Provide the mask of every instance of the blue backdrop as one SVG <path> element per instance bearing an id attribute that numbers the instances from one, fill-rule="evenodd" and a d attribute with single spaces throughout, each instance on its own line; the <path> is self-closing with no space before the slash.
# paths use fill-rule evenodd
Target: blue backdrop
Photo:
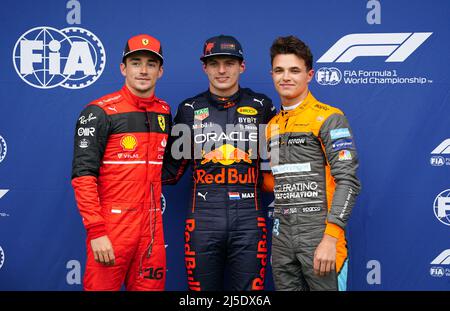
<path id="1" fill-rule="evenodd" d="M 124 81 L 118 70 L 124 43 L 132 34 L 149 33 L 162 41 L 165 56 L 164 75 L 157 87 L 157 95 L 169 102 L 173 111 L 182 100 L 207 89 L 207 82 L 199 60 L 204 40 L 219 33 L 235 35 L 243 44 L 247 67 L 240 84 L 271 96 L 279 109 L 279 101 L 271 82 L 269 48 L 276 36 L 293 34 L 305 41 L 313 50 L 316 75 L 309 88 L 319 100 L 343 109 L 352 125 L 360 157 L 359 176 L 364 186 L 353 212 L 348 231 L 350 257 L 348 289 L 353 290 L 450 290 L 450 78 L 450 2 L 413 0 L 381 1 L 372 0 L 308 1 L 161 1 L 137 0 L 119 1 L 3 0 L 0 15 L 1 42 L 0 105 L 0 290 L 80 290 L 85 258 L 85 233 L 76 206 L 70 180 L 75 122 L 80 111 L 90 101 L 120 88 Z M 184 217 L 189 195 L 188 176 L 178 186 L 165 188 L 166 209 L 164 214 L 165 234 L 168 256 L 167 290 L 186 290 L 183 250 Z M 266 205 L 271 203 L 271 196 L 265 198 Z M 272 288 L 270 273 L 267 285 Z"/>

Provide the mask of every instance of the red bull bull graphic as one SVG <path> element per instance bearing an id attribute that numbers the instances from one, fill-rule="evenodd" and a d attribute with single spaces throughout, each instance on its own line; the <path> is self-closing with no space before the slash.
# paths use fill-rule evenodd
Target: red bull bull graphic
<path id="1" fill-rule="evenodd" d="M 252 154 L 252 149 L 249 149 L 248 153 L 244 151 L 229 144 L 226 144 L 205 154 L 204 150 L 202 150 L 203 161 L 202 159 L 201 163 L 203 165 L 210 162 L 215 163 L 220 163 L 223 165 L 229 165 L 235 163 L 239 163 L 242 161 L 251 164 L 252 162 L 251 158 Z"/>

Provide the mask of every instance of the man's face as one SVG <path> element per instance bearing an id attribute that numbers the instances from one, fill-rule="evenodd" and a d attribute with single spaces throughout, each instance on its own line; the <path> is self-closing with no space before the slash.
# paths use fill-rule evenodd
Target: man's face
<path id="1" fill-rule="evenodd" d="M 208 77 L 210 85 L 210 90 L 213 94 L 221 96 L 230 96 L 237 92 L 239 87 L 239 78 L 240 74 L 244 72 L 245 68 L 244 62 L 240 63 L 238 59 L 233 57 L 221 56 L 217 56 L 215 57 L 211 57 L 206 59 L 205 63 L 203 64 L 203 68 Z"/>
<path id="2" fill-rule="evenodd" d="M 159 78 L 161 78 L 163 71 L 160 60 L 157 56 L 149 52 L 143 51 L 138 51 L 126 57 L 125 62 L 120 65 L 121 73 L 125 78 L 126 84 L 132 93 L 141 97 L 148 97 L 153 95 L 156 83 Z"/>
<path id="3" fill-rule="evenodd" d="M 308 84 L 314 75 L 314 70 L 307 70 L 304 60 L 298 57 L 294 54 L 279 54 L 273 59 L 272 70 L 272 78 L 277 92 L 278 92 L 283 103 L 292 104 L 297 103 L 305 98 L 308 92 Z"/>

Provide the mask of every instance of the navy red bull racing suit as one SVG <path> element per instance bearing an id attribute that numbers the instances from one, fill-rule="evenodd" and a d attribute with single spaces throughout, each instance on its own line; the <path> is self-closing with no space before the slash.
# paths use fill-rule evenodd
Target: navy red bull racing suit
<path id="1" fill-rule="evenodd" d="M 266 124 L 277 112 L 269 98 L 245 88 L 240 88 L 238 92 L 229 98 L 220 98 L 207 91 L 180 103 L 174 122 L 174 129 L 181 124 L 187 125 L 190 130 L 189 142 L 192 153 L 176 161 L 165 159 L 163 178 L 163 183 L 174 183 L 183 175 L 188 165 L 192 164 L 193 181 L 192 196 L 185 227 L 185 264 L 187 271 L 189 290 L 223 290 L 225 268 L 229 276 L 228 283 L 232 290 L 263 290 L 267 259 L 267 238 L 266 213 L 261 204 L 261 195 L 262 173 L 260 169 L 260 157 L 258 139 L 259 125 Z"/>
<path id="2" fill-rule="evenodd" d="M 72 177 L 72 182 L 78 207 L 87 231 L 87 256 L 86 269 L 83 282 L 85 290 L 119 290 L 124 282 L 127 290 L 164 290 L 166 267 L 165 248 L 161 210 L 161 173 L 164 155 L 171 124 L 170 105 L 154 96 L 146 99 L 134 96 L 125 85 L 120 91 L 105 96 L 89 104 L 81 113 L 76 127 Z M 112 244 L 115 257 L 115 265 L 105 266 L 96 261 L 89 241 L 104 235 L 108 236 Z"/>

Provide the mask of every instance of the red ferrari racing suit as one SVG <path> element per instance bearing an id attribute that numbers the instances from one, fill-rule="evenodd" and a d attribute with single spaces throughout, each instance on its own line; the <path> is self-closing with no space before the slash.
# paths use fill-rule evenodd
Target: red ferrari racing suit
<path id="1" fill-rule="evenodd" d="M 87 260 L 83 286 L 87 290 L 119 290 L 124 282 L 127 290 L 164 290 L 166 267 L 165 248 L 161 209 L 161 170 L 167 139 L 171 124 L 170 106 L 158 97 L 142 98 L 133 95 L 125 85 L 120 91 L 105 96 L 89 104 L 81 113 L 76 126 L 72 178 L 72 182 L 78 207 L 87 231 Z M 89 241 L 105 235 L 111 240 L 115 257 L 114 266 L 106 266 L 96 262 Z"/>

